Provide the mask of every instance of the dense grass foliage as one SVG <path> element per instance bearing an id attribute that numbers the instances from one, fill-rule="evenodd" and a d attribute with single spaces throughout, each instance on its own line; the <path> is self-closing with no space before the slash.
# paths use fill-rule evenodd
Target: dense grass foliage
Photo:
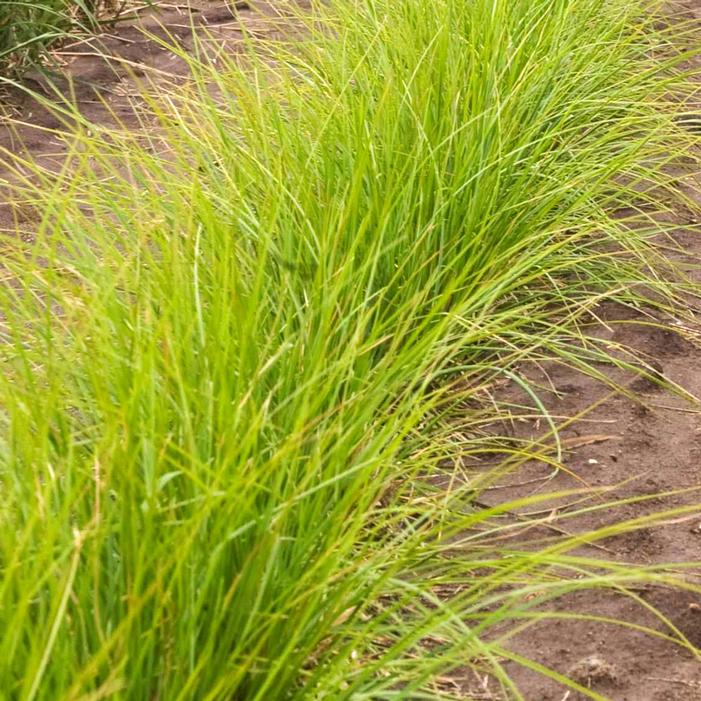
<path id="1" fill-rule="evenodd" d="M 3 71 L 18 70 L 35 61 L 45 52 L 48 47 L 59 39 L 65 37 L 67 32 L 88 28 L 102 4 L 102 0 L 4 0 L 0 5 L 0 67 Z"/>
<path id="2" fill-rule="evenodd" d="M 0 302 L 3 311 L 0 542 L 0 692 L 6 699 L 252 700 L 457 698 L 443 676 L 458 667 L 489 671 L 507 698 L 522 698 L 503 669 L 511 629 L 547 615 L 537 605 L 574 588 L 616 586 L 670 576 L 574 555 L 577 539 L 543 543 L 538 550 L 499 540 L 501 509 L 478 509 L 472 501 L 490 478 L 466 473 L 460 460 L 488 446 L 480 426 L 497 416 L 487 390 L 494 379 L 513 375 L 522 357 L 553 354 L 585 367 L 601 350 L 574 344 L 578 319 L 602 297 L 632 302 L 652 288 L 660 305 L 673 298 L 673 288 L 648 267 L 660 263 L 649 238 L 658 232 L 651 213 L 672 190 L 663 166 L 689 145 L 675 129 L 668 98 L 687 89 L 646 6 L 630 0 L 336 0 L 318 5 L 301 41 L 253 46 L 240 64 L 220 56 L 216 67 L 193 62 L 193 86 L 152 102 L 161 125 L 149 138 L 85 128 L 74 135 L 66 169 L 19 194 L 44 217 L 29 248 L 8 250 Z M 634 199 L 639 213 L 626 219 L 613 214 Z"/>

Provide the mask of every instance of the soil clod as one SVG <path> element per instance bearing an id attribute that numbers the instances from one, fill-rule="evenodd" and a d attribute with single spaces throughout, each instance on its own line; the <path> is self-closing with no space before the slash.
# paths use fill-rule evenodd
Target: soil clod
<path id="1" fill-rule="evenodd" d="M 620 678 L 617 669 L 603 658 L 597 655 L 592 655 L 578 661 L 568 670 L 567 674 L 572 680 L 585 686 L 590 687 L 594 684 L 600 683 L 619 684 Z"/>

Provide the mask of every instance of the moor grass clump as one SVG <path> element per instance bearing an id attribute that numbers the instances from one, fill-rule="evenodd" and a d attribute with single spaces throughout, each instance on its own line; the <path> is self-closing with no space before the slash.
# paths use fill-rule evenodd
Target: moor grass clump
<path id="1" fill-rule="evenodd" d="M 654 215 L 675 191 L 668 164 L 686 151 L 691 137 L 674 127 L 674 112 L 690 89 L 648 4 L 629 0 L 332 0 L 296 18 L 307 27 L 294 42 L 245 40 L 242 56 L 191 59 L 192 83 L 149 98 L 159 127 L 146 137 L 87 125 L 68 137 L 69 154 L 59 175 L 40 171 L 15 196 L 43 212 L 33 243 L 14 247 L 3 260 L 8 282 L 0 288 L 2 377 L 0 465 L 0 688 L 8 699 L 228 700 L 245 701 L 457 698 L 440 680 L 459 667 L 490 675 L 506 698 L 523 698 L 502 665 L 506 659 L 537 666 L 509 651 L 509 632 L 551 614 L 537 606 L 575 589 L 655 581 L 682 586 L 681 576 L 585 557 L 574 550 L 583 540 L 565 537 L 538 547 L 503 545 L 500 516 L 520 504 L 484 509 L 475 503 L 488 479 L 461 470 L 459 455 L 489 445 L 480 427 L 500 409 L 488 401 L 490 382 L 515 375 L 518 361 L 548 354 L 585 369 L 605 352 L 579 343 L 578 320 L 601 299 L 671 305 L 677 292 L 653 239 L 661 232 Z M 624 219 L 615 213 L 633 201 L 636 208 Z M 570 680 L 585 696 L 602 697 Z M 623 523 L 588 540 L 629 527 Z"/>

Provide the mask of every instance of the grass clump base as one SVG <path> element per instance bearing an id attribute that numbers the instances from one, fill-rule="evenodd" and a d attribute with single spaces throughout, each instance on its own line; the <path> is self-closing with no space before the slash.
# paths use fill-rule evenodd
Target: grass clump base
<path id="1" fill-rule="evenodd" d="M 670 91 L 683 100 L 687 86 L 647 4 L 620 0 L 366 0 L 333 0 L 298 18 L 308 26 L 303 40 L 252 45 L 241 63 L 219 55 L 217 64 L 192 60 L 192 87 L 152 102 L 160 126 L 152 136 L 76 130 L 64 170 L 57 177 L 34 168 L 41 185 L 16 194 L 43 213 L 30 249 L 13 248 L 4 260 L 9 282 L 0 289 L 3 337 L 0 545 L 0 687 L 13 699 L 317 700 L 455 698 L 436 681 L 458 668 L 473 667 L 492 676 L 506 698 L 523 698 L 502 666 L 509 658 L 560 678 L 508 650 L 512 631 L 549 615 L 537 605 L 583 587 L 619 587 L 639 581 L 676 583 L 662 568 L 637 569 L 574 554 L 581 539 L 567 537 L 536 550 L 498 545 L 499 515 L 521 505 L 477 509 L 473 500 L 488 481 L 459 471 L 457 456 L 488 444 L 479 429 L 494 410 L 484 403 L 485 387 L 533 354 L 554 354 L 583 369 L 602 356 L 595 348 L 577 349 L 577 321 L 603 297 L 633 303 L 652 288 L 659 306 L 674 302 L 675 288 L 654 272 L 664 263 L 650 240 L 660 231 L 650 213 L 675 186 L 665 167 L 688 148 L 688 138 L 674 127 Z M 638 213 L 624 220 L 613 215 L 634 199 Z M 593 698 L 602 697 L 570 680 L 561 680 Z M 622 525 L 586 536 L 594 539 L 628 527 Z"/>

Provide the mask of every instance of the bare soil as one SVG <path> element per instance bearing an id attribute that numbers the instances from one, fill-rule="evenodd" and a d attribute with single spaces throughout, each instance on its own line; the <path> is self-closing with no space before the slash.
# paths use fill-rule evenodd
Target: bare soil
<path id="1" fill-rule="evenodd" d="M 547 524 L 530 530 L 529 537 L 553 538 L 551 526 L 575 535 L 652 514 L 688 507 L 685 511 L 665 517 L 659 524 L 615 535 L 577 549 L 576 555 L 646 565 L 666 563 L 668 572 L 681 571 L 674 564 L 701 561 L 701 415 L 696 404 L 651 381 L 623 371 L 601 368 L 614 380 L 636 390 L 635 398 L 616 394 L 597 381 L 560 364 L 551 362 L 522 368 L 522 376 L 544 388 L 540 396 L 550 411 L 561 417 L 585 416 L 562 429 L 561 440 L 566 449 L 563 469 L 553 476 L 552 467 L 534 461 L 508 477 L 484 499 L 493 504 L 541 492 L 607 487 L 599 503 L 647 496 L 646 500 L 569 517 L 582 504 L 574 497 L 549 501 L 534 507 L 547 513 Z M 534 625 L 511 641 L 511 649 L 550 668 L 615 701 L 690 701 L 701 698 L 701 663 L 698 655 L 674 642 L 619 625 L 572 619 L 549 620 Z M 695 647 L 701 647 L 701 596 L 662 586 L 646 586 L 633 591 L 633 597 L 601 589 L 581 591 L 556 601 L 548 610 L 607 617 L 673 635 L 669 622 Z M 636 349 L 657 361 L 665 378 L 679 384 L 696 397 L 701 397 L 701 353 L 694 333 L 687 332 L 694 342 L 649 325 L 650 317 L 613 305 L 606 305 L 600 310 L 607 326 L 592 329 L 597 334 Z M 587 697 L 514 664 L 506 665 L 527 701 L 578 701 Z M 522 439 L 538 439 L 547 433 L 537 418 L 518 422 L 511 430 Z M 679 234 L 695 247 L 695 255 L 701 254 L 699 236 Z M 691 569 L 685 573 L 689 582 L 701 583 L 701 569 Z M 658 610 L 668 621 L 661 621 L 645 604 Z M 511 399 L 528 403 L 511 388 Z M 596 497 L 587 502 L 597 507 Z"/>
<path id="2" fill-rule="evenodd" d="M 555 362 L 522 367 L 523 376 L 543 387 L 541 398 L 552 412 L 561 417 L 584 415 L 562 430 L 566 468 L 552 477 L 552 468 L 540 463 L 529 463 L 487 493 L 493 503 L 546 490 L 609 486 L 605 499 L 649 496 L 648 500 L 567 519 L 569 504 L 561 499 L 547 505 L 559 527 L 575 534 L 666 509 L 701 503 L 700 493 L 678 490 L 701 488 L 701 412 L 699 406 L 657 383 L 607 367 L 600 369 L 636 392 L 637 398 L 614 393 L 601 383 Z M 94 123 L 141 129 L 138 92 L 146 80 L 183 82 L 188 74 L 186 63 L 162 45 L 161 41 L 193 50 L 193 33 L 206 26 L 212 40 L 227 51 L 236 51 L 242 36 L 242 23 L 253 35 L 278 32 L 273 2 L 229 3 L 219 0 L 193 0 L 188 4 L 162 2 L 157 9 L 107 27 L 104 35 L 57 49 L 51 75 L 36 71 L 26 77 L 25 85 L 46 98 L 71 91 L 83 115 Z M 691 701 L 701 698 L 701 664 L 699 655 L 669 640 L 611 624 L 589 621 L 551 620 L 533 626 L 510 642 L 513 650 L 574 679 L 612 701 Z M 650 325 L 651 318 L 642 312 L 604 304 L 590 330 L 593 335 L 635 348 L 656 364 L 662 376 L 686 389 L 690 395 L 701 398 L 701 337 L 694 327 L 679 327 L 679 334 Z M 661 587 L 648 587 L 635 592 L 638 598 L 598 590 L 577 592 L 551 605 L 554 610 L 579 612 L 625 620 L 669 634 L 670 621 L 692 646 L 701 647 L 701 596 Z M 667 518 L 663 524 L 611 537 L 595 545 L 582 545 L 581 554 L 632 563 L 681 563 L 701 560 L 701 509 Z M 0 149 L 20 156 L 26 153 L 48 165 L 60 162 L 62 146 L 52 131 L 61 127 L 60 121 L 23 90 L 8 86 L 0 102 L 8 118 L 0 117 Z M 526 701 L 574 701 L 585 697 L 510 662 L 510 671 Z M 678 257 L 691 267 L 701 264 L 701 237 L 694 217 L 680 212 L 674 237 L 682 250 Z M 509 428 L 519 437 L 535 438 L 546 433 L 541 421 L 526 419 Z M 16 231 L 18 213 L 0 198 L 0 230 Z M 676 4 L 701 20 L 701 0 L 687 0 Z M 501 698 L 488 686 L 474 690 L 477 699 Z M 701 202 L 701 186 L 690 184 L 689 193 Z M 513 400 L 528 403 L 515 388 L 509 388 Z M 652 606 L 667 618 L 667 624 L 652 614 Z M 689 273 L 701 283 L 701 272 L 693 270 Z M 553 535 L 543 526 L 543 538 Z M 701 581 L 692 570 L 689 579 Z"/>

